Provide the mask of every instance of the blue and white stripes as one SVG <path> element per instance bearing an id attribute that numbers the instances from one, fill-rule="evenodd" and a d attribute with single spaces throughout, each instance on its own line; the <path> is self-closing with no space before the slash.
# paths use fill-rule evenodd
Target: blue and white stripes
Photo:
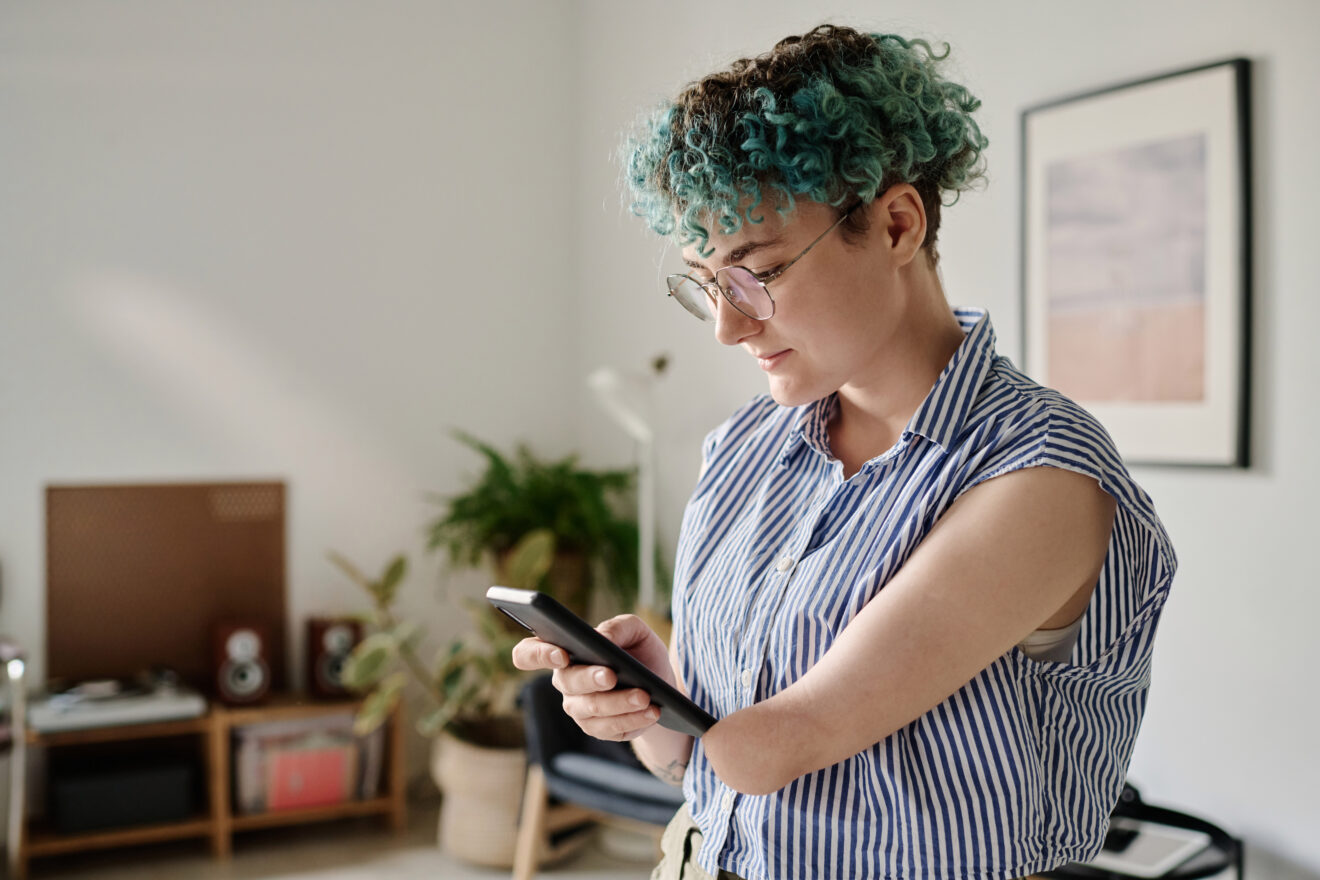
<path id="1" fill-rule="evenodd" d="M 858 612 L 896 573 L 943 512 L 962 492 L 994 476 L 1025 467 L 1056 466 L 1093 476 L 1119 503 L 1109 553 L 1070 663 L 1035 662 L 1014 648 L 923 717 L 850 759 L 794 781 L 772 796 L 741 796 L 717 780 L 698 741 L 685 782 L 689 807 L 705 838 L 698 860 L 713 875 L 721 867 L 750 880 L 801 878 L 975 878 L 1007 880 L 1094 855 L 1101 843 L 1108 813 L 1120 790 L 1144 706 L 1155 625 L 1176 565 L 1172 549 L 1149 499 L 1128 475 L 1103 428 L 1075 403 L 1032 382 L 996 353 L 993 329 L 983 311 L 956 310 L 967 337 L 896 445 L 846 481 L 828 449 L 827 428 L 835 398 L 783 409 L 767 397 L 755 398 L 706 439 L 703 472 L 685 513 L 675 572 L 674 611 L 684 682 L 695 701 L 718 718 L 778 693 L 805 674 Z"/>

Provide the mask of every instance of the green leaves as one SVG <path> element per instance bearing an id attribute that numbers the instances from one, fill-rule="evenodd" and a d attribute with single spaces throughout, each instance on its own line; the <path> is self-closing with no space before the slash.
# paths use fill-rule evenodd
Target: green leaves
<path id="1" fill-rule="evenodd" d="M 407 559 L 402 555 L 398 555 L 391 561 L 375 586 L 375 595 L 380 604 L 388 606 L 393 603 L 398 586 L 406 574 L 407 568 Z"/>
<path id="2" fill-rule="evenodd" d="M 397 658 L 398 643 L 391 632 L 379 632 L 366 637 L 351 653 L 345 663 L 342 673 L 342 679 L 346 687 L 354 691 L 360 692 L 371 688 L 387 674 Z"/>
<path id="3" fill-rule="evenodd" d="M 432 737 L 436 735 L 453 720 L 454 710 L 452 704 L 440 706 L 427 713 L 418 721 L 417 729 L 423 736 Z"/>
<path id="4" fill-rule="evenodd" d="M 488 553 L 498 556 L 512 549 L 528 534 L 546 529 L 554 535 L 556 552 L 585 555 L 589 560 L 602 562 L 607 572 L 602 585 L 617 594 L 626 607 L 631 601 L 637 586 L 637 530 L 630 506 L 635 473 L 630 469 L 595 471 L 582 468 L 576 455 L 550 461 L 537 458 L 526 445 L 518 445 L 510 456 L 466 433 L 455 431 L 455 438 L 481 455 L 487 467 L 467 492 L 439 500 L 445 509 L 429 528 L 429 547 L 445 551 L 451 564 L 477 566 Z M 543 575 L 526 586 L 546 588 Z"/>
<path id="5" fill-rule="evenodd" d="M 401 649 L 414 649 L 421 640 L 425 634 L 424 629 L 414 621 L 404 621 L 392 627 L 389 634 Z"/>
<path id="6" fill-rule="evenodd" d="M 407 559 L 402 555 L 397 555 L 387 565 L 380 578 L 373 580 L 360 571 L 350 560 L 334 551 L 329 551 L 327 555 L 331 562 L 339 568 L 354 582 L 370 594 L 378 607 L 387 607 L 393 603 L 397 588 L 407 573 Z"/>
<path id="7" fill-rule="evenodd" d="M 467 433 L 453 435 L 480 456 L 486 467 L 467 492 L 440 501 L 444 511 L 429 525 L 429 547 L 445 551 L 451 564 L 474 566 L 491 557 L 497 558 L 504 584 L 525 589 L 548 589 L 551 582 L 566 584 L 560 592 L 581 588 L 567 586 L 578 578 L 560 576 L 582 564 L 604 570 L 603 583 L 627 608 L 636 592 L 638 533 L 631 511 L 633 470 L 594 471 L 583 468 L 575 455 L 548 461 L 537 458 L 525 444 L 507 454 Z M 376 577 L 369 576 L 340 554 L 331 552 L 328 559 L 370 597 L 375 631 L 353 651 L 343 672 L 346 686 L 367 696 L 355 724 L 362 731 L 374 729 L 398 706 L 408 679 L 419 683 L 432 704 L 420 716 L 418 728 L 429 737 L 440 730 L 475 732 L 494 726 L 488 723 L 503 716 L 517 717 L 514 702 L 523 673 L 512 665 L 511 649 L 523 637 L 509 628 L 487 602 L 475 600 L 464 602 L 473 620 L 473 632 L 442 648 L 429 666 L 417 655 L 426 633 L 416 622 L 397 620 L 393 605 L 408 575 L 408 560 L 402 554 L 392 557 Z"/>
<path id="8" fill-rule="evenodd" d="M 477 629 L 475 635 L 455 640 L 438 654 L 430 669 L 416 655 L 426 631 L 414 620 L 397 621 L 392 610 L 398 588 L 408 573 L 406 558 L 398 555 L 388 563 L 379 578 L 371 579 L 342 555 L 331 552 L 328 558 L 372 597 L 377 631 L 365 638 L 349 655 L 342 674 L 346 688 L 367 695 L 353 725 L 360 735 L 378 728 L 399 705 L 410 677 L 421 685 L 433 705 L 418 721 L 418 729 L 430 737 L 442 729 L 479 736 L 481 731 L 500 727 L 489 724 L 500 716 L 516 716 L 514 701 L 517 683 L 524 673 L 513 667 L 511 652 L 518 639 L 501 627 L 490 604 L 472 599 L 464 601 Z M 542 578 L 554 553 L 554 535 L 543 529 L 520 542 L 516 555 L 520 577 Z"/>
<path id="9" fill-rule="evenodd" d="M 398 704 L 407 681 L 407 674 L 399 670 L 383 680 L 378 688 L 368 695 L 354 721 L 354 730 L 357 735 L 364 736 L 372 732 L 382 724 Z"/>
<path id="10" fill-rule="evenodd" d="M 553 563 L 556 543 L 556 536 L 550 529 L 535 529 L 524 535 L 514 547 L 505 563 L 504 576 L 508 583 L 504 585 L 520 589 L 533 589 L 549 571 Z"/>
<path id="11" fill-rule="evenodd" d="M 374 592 L 371 580 L 357 568 L 351 561 L 334 551 L 329 551 L 327 555 L 331 562 L 341 569 L 350 579 L 369 592 Z"/>

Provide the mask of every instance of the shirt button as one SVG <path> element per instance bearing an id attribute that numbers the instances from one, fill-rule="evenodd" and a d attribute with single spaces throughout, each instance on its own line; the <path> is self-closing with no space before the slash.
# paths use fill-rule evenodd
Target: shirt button
<path id="1" fill-rule="evenodd" d="M 752 670 L 746 670 L 742 672 L 741 677 L 742 684 L 746 687 L 751 686 L 754 680 L 754 675 Z"/>
<path id="2" fill-rule="evenodd" d="M 734 799 L 732 793 L 726 792 L 723 796 L 721 803 L 723 809 L 727 811 L 732 808 Z"/>
<path id="3" fill-rule="evenodd" d="M 780 572 L 787 572 L 792 569 L 794 565 L 794 561 L 792 557 L 786 556 L 781 558 L 777 564 L 777 570 Z"/>

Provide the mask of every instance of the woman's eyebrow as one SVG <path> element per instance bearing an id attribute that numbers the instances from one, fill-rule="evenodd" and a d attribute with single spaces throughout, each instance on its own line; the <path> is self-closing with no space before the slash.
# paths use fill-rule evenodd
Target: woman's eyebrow
<path id="1" fill-rule="evenodd" d="M 757 241 L 747 242 L 730 251 L 726 257 L 724 266 L 736 265 L 750 255 L 759 251 L 779 245 L 782 241 L 782 236 L 775 236 L 768 239 Z M 705 266 L 693 260 L 685 259 L 685 264 L 692 268 L 705 270 Z"/>

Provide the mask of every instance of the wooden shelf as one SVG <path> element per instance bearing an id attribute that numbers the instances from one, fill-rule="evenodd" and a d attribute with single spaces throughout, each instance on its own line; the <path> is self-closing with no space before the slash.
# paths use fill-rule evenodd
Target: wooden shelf
<path id="1" fill-rule="evenodd" d="M 403 719 L 398 709 L 388 718 L 380 797 L 328 806 L 245 815 L 233 814 L 232 767 L 232 732 L 239 727 L 276 721 L 290 721 L 357 711 L 359 700 L 317 701 L 294 695 L 274 697 L 259 705 L 240 707 L 213 705 L 205 715 L 195 719 L 58 732 L 25 731 L 25 740 L 33 746 L 68 748 L 101 743 L 126 742 L 192 735 L 198 739 L 205 763 L 207 813 L 183 821 L 73 834 L 60 834 L 34 823 L 26 823 L 19 849 L 17 880 L 23 880 L 30 858 L 192 838 L 208 839 L 213 856 L 224 859 L 231 853 L 234 832 L 372 815 L 385 816 L 396 832 L 406 827 Z"/>
<path id="2" fill-rule="evenodd" d="M 214 722 L 210 712 L 196 718 L 146 724 L 129 724 L 87 729 L 47 732 L 30 729 L 26 731 L 27 744 L 45 746 L 60 746 L 135 740 L 205 733 Z"/>
<path id="3" fill-rule="evenodd" d="M 36 857 L 190 838 L 206 838 L 212 836 L 213 824 L 209 817 L 204 816 L 185 821 L 72 834 L 59 834 L 46 830 L 32 830 L 31 839 L 26 842 L 26 853 L 28 857 Z"/>
<path id="4" fill-rule="evenodd" d="M 358 700 L 314 700 L 297 695 L 285 695 L 272 698 L 262 704 L 251 706 L 217 706 L 212 710 L 228 727 L 236 727 L 252 724 L 279 721 L 287 721 L 343 713 L 355 713 L 361 704 Z"/>
<path id="5" fill-rule="evenodd" d="M 315 822 L 347 817 L 386 814 L 392 810 L 393 804 L 390 798 L 384 797 L 370 800 L 349 802 L 332 806 L 273 811 L 262 813 L 235 816 L 232 820 L 233 831 L 239 831 Z"/>

